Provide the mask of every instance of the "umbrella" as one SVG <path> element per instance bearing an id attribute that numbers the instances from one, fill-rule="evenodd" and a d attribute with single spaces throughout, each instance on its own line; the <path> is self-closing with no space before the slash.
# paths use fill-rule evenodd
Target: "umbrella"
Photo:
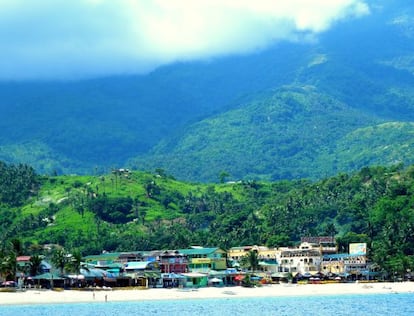
<path id="1" fill-rule="evenodd" d="M 244 279 L 246 277 L 243 275 L 237 275 L 237 277 L 236 275 L 234 279 L 237 281 L 240 281 Z"/>
<path id="2" fill-rule="evenodd" d="M 209 280 L 209 283 L 222 283 L 223 282 L 222 279 L 217 278 L 213 278 Z"/>

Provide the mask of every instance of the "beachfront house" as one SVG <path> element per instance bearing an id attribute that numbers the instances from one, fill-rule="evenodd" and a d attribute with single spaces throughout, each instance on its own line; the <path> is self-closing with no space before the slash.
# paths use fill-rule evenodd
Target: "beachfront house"
<path id="1" fill-rule="evenodd" d="M 250 251 L 253 251 L 257 253 L 257 257 L 259 261 L 259 269 L 266 273 L 273 273 L 278 271 L 279 264 L 278 264 L 276 252 L 277 254 L 276 248 L 270 248 L 265 246 L 261 246 L 253 245 L 255 246 L 250 246 L 234 247 L 230 248 L 227 252 L 227 256 L 230 266 L 236 268 L 240 268 L 240 262 L 243 258 L 247 256 Z"/>
<path id="2" fill-rule="evenodd" d="M 226 261 L 226 252 L 219 248 L 192 247 L 187 249 L 179 249 L 178 251 L 184 255 L 188 258 L 188 271 L 195 273 L 208 273 L 212 270 L 226 270 L 227 266 Z"/>
<path id="3" fill-rule="evenodd" d="M 364 279 L 371 279 L 376 277 L 378 273 L 371 266 L 367 259 L 366 243 L 350 243 L 349 246 L 349 253 L 333 254 L 323 256 L 323 260 L 321 266 L 321 271 L 328 275 L 337 275 L 342 278 L 353 279 L 351 280 Z"/>
<path id="4" fill-rule="evenodd" d="M 160 266 L 161 273 L 172 274 L 170 273 L 177 274 L 184 273 L 188 272 L 188 260 L 186 255 L 177 250 L 167 250 L 163 251 L 158 251 L 157 260 Z"/>
<path id="5" fill-rule="evenodd" d="M 315 246 L 309 243 L 305 242 L 306 243 L 301 243 L 299 247 L 295 248 L 288 248 L 284 247 L 277 250 L 277 260 L 279 263 L 279 272 L 289 272 L 294 278 L 297 274 L 306 275 L 312 275 L 316 274 L 320 271 L 322 259 L 322 255 L 319 246 Z"/>
<path id="6" fill-rule="evenodd" d="M 307 243 L 313 245 L 313 247 L 319 247 L 320 251 L 322 255 L 329 254 L 334 254 L 338 252 L 338 249 L 335 238 L 334 236 L 308 236 L 306 237 L 301 237 L 301 243 Z"/>
<path id="7" fill-rule="evenodd" d="M 132 285 L 138 286 L 149 287 L 157 287 L 157 284 L 159 284 L 161 279 L 161 273 L 160 268 L 158 262 L 150 261 L 142 261 L 140 262 L 130 262 L 126 263 L 124 268 L 125 270 L 125 276 L 129 277 L 133 280 Z"/>

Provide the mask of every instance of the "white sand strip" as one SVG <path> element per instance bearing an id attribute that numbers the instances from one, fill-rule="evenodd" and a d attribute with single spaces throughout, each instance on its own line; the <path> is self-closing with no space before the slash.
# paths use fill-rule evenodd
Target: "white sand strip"
<path id="1" fill-rule="evenodd" d="M 254 288 L 230 287 L 216 288 L 212 287 L 195 290 L 187 289 L 141 289 L 128 290 L 118 289 L 110 291 L 92 291 L 70 290 L 59 291 L 45 290 L 28 290 L 24 292 L 17 292 L 13 293 L 5 292 L 0 292 L 0 305 L 37 304 L 60 303 L 91 302 L 132 301 L 155 300 L 184 299 L 193 299 L 243 297 L 263 297 L 296 296 L 333 295 L 369 294 L 414 293 L 414 282 L 403 282 L 399 283 L 346 283 L 324 284 L 308 284 L 304 285 L 290 284 L 282 284 L 266 285 L 262 287 Z"/>

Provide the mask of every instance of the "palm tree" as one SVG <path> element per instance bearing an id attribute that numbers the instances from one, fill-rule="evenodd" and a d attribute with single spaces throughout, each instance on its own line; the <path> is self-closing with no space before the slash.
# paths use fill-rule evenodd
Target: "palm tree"
<path id="1" fill-rule="evenodd" d="M 38 255 L 35 255 L 31 256 L 29 265 L 30 267 L 30 275 L 32 276 L 36 276 L 39 271 L 41 263 L 42 263 L 42 257 Z"/>
<path id="2" fill-rule="evenodd" d="M 63 249 L 59 249 L 54 252 L 51 260 L 55 267 L 59 269 L 61 274 L 63 275 L 65 267 L 68 262 L 68 257 L 66 251 Z"/>
<path id="3" fill-rule="evenodd" d="M 258 269 L 259 265 L 258 255 L 256 251 L 252 251 L 251 249 L 241 260 L 241 265 L 246 268 L 249 268 L 252 272 Z"/>
<path id="4" fill-rule="evenodd" d="M 12 239 L 10 243 L 11 243 L 11 247 L 13 252 L 14 252 L 16 256 L 19 256 L 23 254 L 23 245 L 20 239 L 15 238 L 13 239 Z"/>
<path id="5" fill-rule="evenodd" d="M 69 262 L 68 263 L 69 269 L 73 272 L 77 274 L 79 274 L 81 267 L 82 260 L 82 256 L 79 250 L 76 250 L 72 252 L 72 255 Z"/>

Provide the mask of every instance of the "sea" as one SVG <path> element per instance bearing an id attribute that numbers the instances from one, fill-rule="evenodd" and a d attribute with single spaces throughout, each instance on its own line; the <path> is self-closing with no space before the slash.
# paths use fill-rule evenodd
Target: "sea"
<path id="1" fill-rule="evenodd" d="M 74 315 L 78 316 L 89 315 L 107 316 L 120 315 L 177 315 L 181 316 L 192 315 L 218 315 L 222 316 L 231 315 L 255 315 L 259 316 L 270 315 L 282 316 L 287 315 L 316 315 L 320 316 L 329 315 L 339 316 L 344 315 L 376 315 L 374 316 L 385 315 L 399 316 L 414 315 L 414 293 L 395 293 L 391 294 L 376 294 L 329 296 L 314 296 L 306 297 L 302 296 L 255 298 L 241 298 L 233 297 L 216 299 L 165 300 L 122 302 L 82 303 L 35 305 L 20 305 L 0 306 L 0 316 L 17 315 L 26 315 L 30 316 L 45 315 Z"/>

